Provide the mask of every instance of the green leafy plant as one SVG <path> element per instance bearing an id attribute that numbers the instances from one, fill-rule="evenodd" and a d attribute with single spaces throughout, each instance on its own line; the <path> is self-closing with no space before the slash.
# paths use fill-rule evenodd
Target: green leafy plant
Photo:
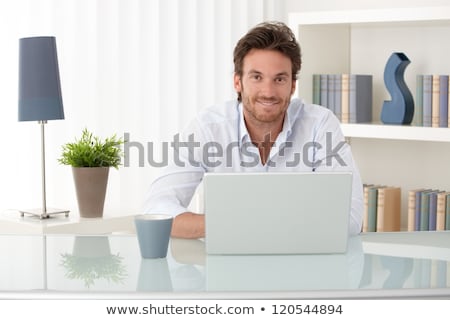
<path id="1" fill-rule="evenodd" d="M 115 134 L 114 135 L 103 140 L 93 134 L 84 128 L 81 138 L 75 140 L 75 142 L 65 144 L 62 148 L 62 156 L 58 161 L 62 164 L 69 165 L 73 167 L 113 167 L 117 169 L 121 162 L 123 153 L 121 147 L 124 142 L 121 138 L 117 138 Z"/>

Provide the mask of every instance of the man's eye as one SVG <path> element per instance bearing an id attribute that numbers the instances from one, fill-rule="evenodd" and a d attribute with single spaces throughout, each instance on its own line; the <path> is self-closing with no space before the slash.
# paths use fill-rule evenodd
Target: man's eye
<path id="1" fill-rule="evenodd" d="M 263 78 L 259 75 L 253 75 L 252 74 L 251 79 L 255 80 L 259 80 L 258 81 L 262 79 Z"/>
<path id="2" fill-rule="evenodd" d="M 280 83 L 284 83 L 288 80 L 284 77 L 279 77 L 281 78 L 277 78 L 276 77 L 275 82 Z"/>

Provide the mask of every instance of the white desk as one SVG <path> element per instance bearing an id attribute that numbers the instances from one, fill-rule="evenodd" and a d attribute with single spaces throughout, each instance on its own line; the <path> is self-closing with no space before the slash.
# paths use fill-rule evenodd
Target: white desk
<path id="1" fill-rule="evenodd" d="M 21 217 L 19 212 L 12 211 L 0 214 L 0 234 L 23 234 L 27 235 L 44 234 L 106 234 L 116 232 L 134 232 L 134 215 L 127 215 L 115 217 L 110 217 L 106 215 L 101 218 L 82 218 L 78 216 L 72 216 L 66 217 L 63 215 L 55 215 L 45 219 L 39 219 L 39 217 L 28 215 Z"/>
<path id="2" fill-rule="evenodd" d="M 171 299 L 181 298 L 188 299 L 236 299 L 251 298 L 279 299 L 300 298 L 305 299 L 332 298 L 427 297 L 450 297 L 450 232 L 419 232 L 415 233 L 376 233 L 364 234 L 350 240 L 348 254 L 338 255 L 239 256 L 209 256 L 205 254 L 203 241 L 193 240 L 171 239 L 170 250 L 167 259 L 141 260 L 136 235 L 81 236 L 67 235 L 0 235 L 0 298 L 75 298 L 150 299 L 154 298 Z"/>

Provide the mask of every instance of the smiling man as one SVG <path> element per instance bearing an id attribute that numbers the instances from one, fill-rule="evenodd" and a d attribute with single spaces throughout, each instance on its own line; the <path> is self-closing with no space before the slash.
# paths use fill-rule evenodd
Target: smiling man
<path id="1" fill-rule="evenodd" d="M 292 77 L 291 60 L 286 56 L 280 52 L 274 50 L 264 49 L 251 49 L 246 55 L 243 60 L 243 70 L 239 73 L 235 73 L 234 78 L 234 85 L 236 92 L 240 93 L 240 99 L 242 103 L 244 120 L 249 134 L 253 143 L 259 146 L 260 156 L 262 164 L 266 163 L 272 144 L 268 137 L 277 137 L 282 130 L 285 113 L 289 105 L 291 96 L 295 89 L 295 82 Z"/>
<path id="2" fill-rule="evenodd" d="M 169 159 L 177 159 L 166 168 L 164 173 L 152 183 L 144 209 L 146 213 L 168 213 L 175 216 L 171 236 L 183 238 L 203 238 L 205 233 L 205 222 L 203 213 L 189 212 L 187 208 L 197 187 L 206 172 L 245 172 L 350 171 L 353 175 L 352 202 L 349 220 L 349 233 L 353 235 L 359 233 L 361 229 L 363 210 L 363 194 L 360 176 L 353 159 L 350 147 L 345 141 L 338 119 L 327 108 L 307 103 L 300 99 L 291 99 L 296 87 L 296 79 L 301 66 L 301 51 L 293 33 L 285 24 L 278 22 L 266 22 L 256 26 L 237 42 L 234 52 L 234 86 L 238 99 L 204 109 L 190 124 L 180 136 L 176 135 L 177 143 L 173 143 L 172 155 Z"/>

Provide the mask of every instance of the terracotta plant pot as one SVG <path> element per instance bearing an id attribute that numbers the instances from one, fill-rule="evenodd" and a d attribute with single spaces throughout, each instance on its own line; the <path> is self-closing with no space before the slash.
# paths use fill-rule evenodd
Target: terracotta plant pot
<path id="1" fill-rule="evenodd" d="M 103 216 L 104 200 L 105 200 L 109 171 L 109 167 L 72 167 L 72 169 L 75 185 L 80 217 L 87 218 L 97 218 Z"/>

